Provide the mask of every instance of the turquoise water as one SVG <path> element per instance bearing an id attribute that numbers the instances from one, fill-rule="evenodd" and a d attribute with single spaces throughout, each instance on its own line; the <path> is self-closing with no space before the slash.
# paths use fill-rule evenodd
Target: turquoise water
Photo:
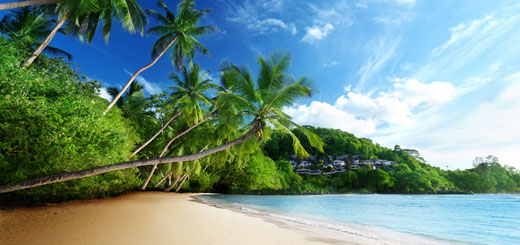
<path id="1" fill-rule="evenodd" d="M 213 196 L 203 196 L 208 200 L 221 203 L 230 204 L 244 208 L 302 218 L 314 218 L 336 223 L 355 224 L 370 226 L 377 226 L 395 231 L 458 243 L 483 244 L 520 244 L 520 195 L 364 195 L 348 194 L 346 195 L 288 196 L 217 195 Z"/>

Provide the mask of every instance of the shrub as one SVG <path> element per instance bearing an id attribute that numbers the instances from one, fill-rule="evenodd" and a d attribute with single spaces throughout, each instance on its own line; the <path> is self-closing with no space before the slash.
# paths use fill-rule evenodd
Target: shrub
<path id="1" fill-rule="evenodd" d="M 137 137 L 130 125 L 117 109 L 103 116 L 103 112 L 109 102 L 98 96 L 99 85 L 81 81 L 81 77 L 64 62 L 60 59 L 52 59 L 41 55 L 33 66 L 23 70 L 19 65 L 28 52 L 18 47 L 14 41 L 7 41 L 0 37 L 0 109 L 0 185 L 65 172 L 89 168 L 124 161 L 130 154 Z M 130 169 L 96 176 L 19 191 L 9 195 L 10 199 L 14 198 L 32 201 L 57 201 L 80 198 L 102 197 L 127 190 L 139 184 L 135 169 Z"/>

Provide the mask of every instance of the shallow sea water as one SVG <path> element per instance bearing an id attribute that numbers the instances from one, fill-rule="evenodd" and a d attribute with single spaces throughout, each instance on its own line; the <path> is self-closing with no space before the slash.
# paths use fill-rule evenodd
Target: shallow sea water
<path id="1" fill-rule="evenodd" d="M 380 195 L 376 194 L 370 195 L 346 194 L 344 195 L 318 195 L 284 196 L 228 195 L 215 195 L 201 196 L 206 200 L 256 212 L 265 212 L 277 216 L 306 222 L 312 225 L 313 220 L 320 220 L 323 227 L 323 221 L 330 221 L 330 227 L 341 227 L 341 224 L 351 224 L 367 226 L 373 226 L 400 232 L 448 242 L 470 244 L 520 244 L 520 195 Z"/>

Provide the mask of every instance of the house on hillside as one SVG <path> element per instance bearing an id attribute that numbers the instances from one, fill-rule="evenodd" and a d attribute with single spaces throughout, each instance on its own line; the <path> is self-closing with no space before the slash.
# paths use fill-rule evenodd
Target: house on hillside
<path id="1" fill-rule="evenodd" d="M 305 168 L 310 166 L 313 164 L 308 161 L 304 160 L 303 160 L 299 163 L 299 167 Z"/>
<path id="2" fill-rule="evenodd" d="M 332 164 L 335 168 L 340 167 L 345 167 L 345 161 L 341 160 L 334 160 L 333 159 Z"/>
<path id="3" fill-rule="evenodd" d="M 321 174 L 321 170 L 310 170 L 309 173 L 309 175 L 320 175 Z"/>
<path id="4" fill-rule="evenodd" d="M 310 171 L 309 169 L 298 169 L 294 172 L 301 175 L 309 175 Z"/>
<path id="5" fill-rule="evenodd" d="M 338 168 L 338 170 L 337 168 L 335 172 L 337 173 L 341 173 L 346 171 L 346 169 L 344 168 Z"/>

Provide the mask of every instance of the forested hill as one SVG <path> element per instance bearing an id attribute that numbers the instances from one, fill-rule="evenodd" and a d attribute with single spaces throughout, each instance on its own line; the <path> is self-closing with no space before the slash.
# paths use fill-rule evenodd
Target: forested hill
<path id="1" fill-rule="evenodd" d="M 210 168 L 207 176 L 213 176 L 215 190 L 227 192 L 246 193 L 289 193 L 293 194 L 312 193 L 346 193 L 353 192 L 370 193 L 374 192 L 383 193 L 507 193 L 520 191 L 520 172 L 512 167 L 499 165 L 497 157 L 476 158 L 472 169 L 446 171 L 428 164 L 422 159 L 417 151 L 409 149 L 401 149 L 397 144 L 392 150 L 373 143 L 370 139 L 358 138 L 352 134 L 335 129 L 319 128 L 305 126 L 320 136 L 324 142 L 323 153 L 311 148 L 301 132 L 297 129 L 292 131 L 315 159 L 311 168 L 318 169 L 329 160 L 345 155 L 357 155 L 363 159 L 384 159 L 396 162 L 392 166 L 379 169 L 365 167 L 357 169 L 349 169 L 341 173 L 312 175 L 298 175 L 288 161 L 293 153 L 291 137 L 277 132 L 272 132 L 270 140 L 263 146 L 263 154 L 256 154 L 245 164 L 218 171 L 220 176 L 215 176 Z M 198 183 L 195 179 L 191 183 Z"/>
<path id="2" fill-rule="evenodd" d="M 336 129 L 320 128 L 309 126 L 304 126 L 314 132 L 321 137 L 324 143 L 323 152 L 318 151 L 317 149 L 310 146 L 308 141 L 301 131 L 297 129 L 293 131 L 302 144 L 309 154 L 322 157 L 349 155 L 357 155 L 364 159 L 384 159 L 399 162 L 404 162 L 410 165 L 419 164 L 424 161 L 420 156 L 412 157 L 408 152 L 411 150 L 402 150 L 398 144 L 392 149 L 387 148 L 373 143 L 370 139 L 362 138 L 358 138 L 353 134 Z M 288 135 L 277 132 L 273 132 L 271 139 L 265 146 L 264 149 L 267 155 L 273 159 L 278 160 L 288 160 L 293 153 L 292 140 Z"/>

